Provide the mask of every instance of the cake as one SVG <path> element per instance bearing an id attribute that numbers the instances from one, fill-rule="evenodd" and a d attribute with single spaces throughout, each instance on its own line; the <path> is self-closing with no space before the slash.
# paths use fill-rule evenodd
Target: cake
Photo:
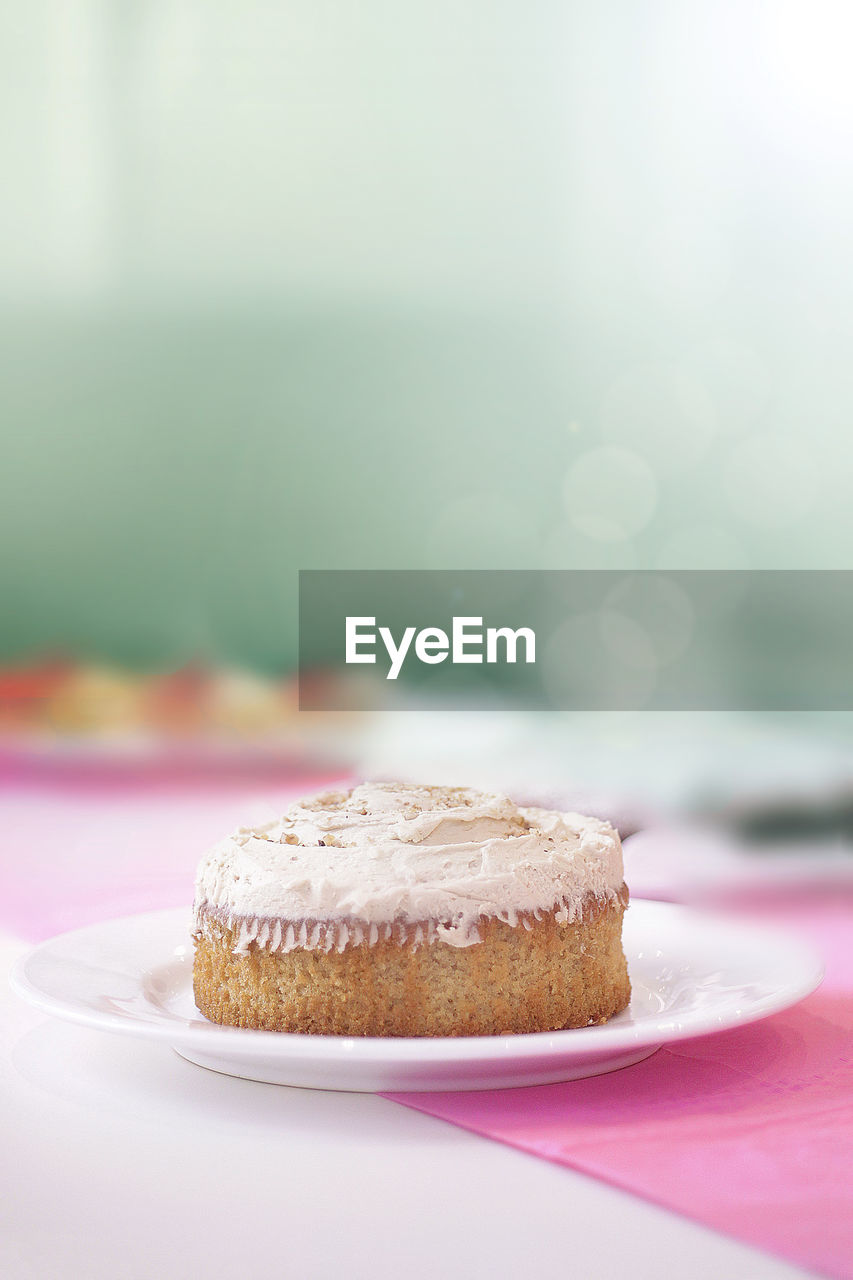
<path id="1" fill-rule="evenodd" d="M 581 815 L 517 806 L 508 797 L 461 788 L 419 786 L 385 782 L 325 793 L 294 803 L 279 821 L 240 830 L 214 847 L 199 864 L 194 911 L 194 991 L 197 1008 L 212 1022 L 267 1030 L 353 1036 L 460 1036 L 549 1031 L 602 1023 L 627 1005 L 631 989 L 621 942 L 622 916 L 627 903 L 619 835 L 606 823 Z"/>

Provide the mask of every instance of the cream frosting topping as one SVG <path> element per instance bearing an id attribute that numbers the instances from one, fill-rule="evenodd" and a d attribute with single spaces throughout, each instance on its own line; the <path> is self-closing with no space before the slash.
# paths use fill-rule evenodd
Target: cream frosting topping
<path id="1" fill-rule="evenodd" d="M 252 942 L 284 952 L 297 947 L 331 949 L 393 937 L 413 943 L 441 941 L 457 947 L 478 943 L 477 923 L 483 916 L 526 927 L 549 911 L 563 922 L 578 919 L 590 894 L 605 902 L 618 896 L 624 880 L 619 836 L 609 824 L 577 814 L 519 807 L 505 796 L 466 789 L 372 782 L 344 791 L 330 791 L 294 803 L 281 818 L 258 827 L 244 828 L 217 844 L 202 860 L 197 872 L 195 902 L 197 928 L 202 928 L 205 911 L 211 911 L 239 929 L 238 951 L 246 951 Z"/>

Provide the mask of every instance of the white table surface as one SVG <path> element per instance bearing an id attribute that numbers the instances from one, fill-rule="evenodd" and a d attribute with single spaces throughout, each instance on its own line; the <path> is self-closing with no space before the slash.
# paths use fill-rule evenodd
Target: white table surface
<path id="1" fill-rule="evenodd" d="M 696 1280 L 779 1280 L 808 1274 L 580 1173 L 548 1163 L 375 1096 L 291 1089 L 226 1077 L 192 1066 L 161 1045 L 88 1030 L 43 1017 L 13 996 L 4 975 L 23 945 L 0 936 L 0 1273 L 9 1280 L 140 1280 L 163 1274 L 171 1280 L 232 1280 L 236 1277 L 369 1278 L 515 1276 L 634 1280 L 684 1276 Z"/>

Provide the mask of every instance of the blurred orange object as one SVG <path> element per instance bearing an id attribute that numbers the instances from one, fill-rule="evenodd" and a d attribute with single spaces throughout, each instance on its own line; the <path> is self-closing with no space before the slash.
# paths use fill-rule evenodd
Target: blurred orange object
<path id="1" fill-rule="evenodd" d="M 46 701 L 44 718 L 47 726 L 63 732 L 78 733 L 137 729 L 143 719 L 143 681 L 141 677 L 106 666 L 81 666 L 71 671 L 65 680 L 58 684 Z"/>
<path id="2" fill-rule="evenodd" d="M 7 730 L 23 729 L 42 722 L 47 704 L 61 686 L 66 683 L 74 665 L 63 658 L 47 658 L 41 661 L 0 669 L 0 729 Z"/>

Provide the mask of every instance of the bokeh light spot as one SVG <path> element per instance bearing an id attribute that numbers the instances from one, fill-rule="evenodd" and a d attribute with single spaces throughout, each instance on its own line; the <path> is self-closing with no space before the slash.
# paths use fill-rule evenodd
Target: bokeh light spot
<path id="1" fill-rule="evenodd" d="M 800 522 L 812 509 L 817 497 L 817 476 L 813 457 L 805 446 L 792 438 L 768 433 L 748 438 L 738 445 L 731 454 L 725 474 L 725 488 L 731 508 L 741 519 L 752 525 L 767 528 L 782 527 Z"/>
<path id="2" fill-rule="evenodd" d="M 624 449 L 606 447 L 587 451 L 574 462 L 565 480 L 564 497 L 569 518 L 576 529 L 587 537 L 604 542 L 617 542 L 632 538 L 650 522 L 657 505 L 657 486 L 653 472 L 646 462 L 634 453 Z"/>

